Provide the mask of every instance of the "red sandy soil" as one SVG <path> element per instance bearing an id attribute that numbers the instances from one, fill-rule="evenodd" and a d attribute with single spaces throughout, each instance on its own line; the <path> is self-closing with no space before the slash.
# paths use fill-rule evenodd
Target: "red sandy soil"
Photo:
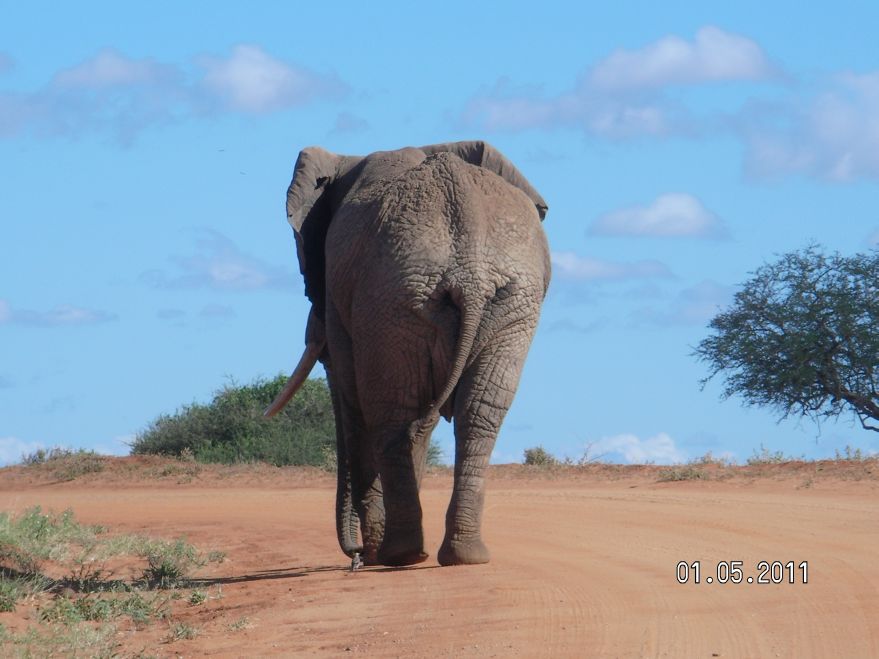
<path id="1" fill-rule="evenodd" d="M 139 630 L 120 622 L 120 651 L 164 656 L 292 656 L 485 657 L 878 657 L 879 650 L 879 465 L 876 461 L 807 463 L 737 468 L 705 467 L 710 479 L 661 482 L 662 467 L 600 467 L 535 469 L 518 466 L 493 467 L 489 475 L 484 532 L 493 557 L 489 565 L 440 568 L 433 557 L 440 543 L 452 479 L 446 469 L 427 475 L 422 494 L 429 561 L 410 569 L 364 568 L 354 573 L 336 544 L 333 520 L 334 477 L 316 470 L 247 466 L 221 469 L 159 459 L 127 458 L 107 462 L 105 471 L 58 483 L 46 466 L 0 469 L 0 510 L 18 511 L 37 504 L 58 511 L 71 507 L 79 520 L 109 526 L 113 532 L 134 532 L 169 538 L 182 536 L 203 550 L 224 550 L 227 560 L 201 570 L 212 598 L 199 607 L 175 602 L 172 618 L 197 629 L 196 639 L 168 641 L 168 625 L 160 621 Z M 758 561 L 808 561 L 808 582 L 773 584 L 704 583 L 720 561 L 742 561 L 744 576 L 758 577 Z M 676 582 L 676 564 L 701 560 L 703 584 Z M 27 623 L 11 614 L 0 614 L 0 622 L 14 629 Z M 229 626 L 246 617 L 242 629 Z"/>

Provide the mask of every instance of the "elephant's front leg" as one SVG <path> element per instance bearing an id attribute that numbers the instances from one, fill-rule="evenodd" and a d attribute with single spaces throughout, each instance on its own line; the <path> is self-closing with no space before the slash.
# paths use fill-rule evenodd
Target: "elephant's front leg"
<path id="1" fill-rule="evenodd" d="M 348 432 L 345 438 L 344 454 L 349 462 L 347 471 L 350 482 L 351 499 L 359 524 L 362 540 L 362 558 L 366 565 L 379 564 L 378 553 L 384 533 L 385 515 L 381 483 L 375 468 L 369 445 L 361 424 L 355 424 L 352 432 Z M 343 473 L 343 465 L 341 459 L 339 461 L 340 479 Z M 351 425 L 346 425 L 346 430 L 352 430 Z M 340 450 L 339 457 L 344 453 Z"/>
<path id="2" fill-rule="evenodd" d="M 379 562 L 386 565 L 408 565 L 423 562 L 429 556 L 424 550 L 422 522 L 422 512 L 419 495 L 420 479 L 424 466 L 425 448 L 432 430 L 438 421 L 438 417 L 411 422 L 384 425 L 375 435 L 375 444 L 381 477 L 385 516 L 384 536 L 378 554 Z"/>
<path id="3" fill-rule="evenodd" d="M 324 363 L 330 385 L 336 422 L 338 478 L 336 512 L 337 533 L 341 548 L 349 557 L 360 551 L 364 563 L 370 565 L 378 563 L 378 552 L 383 536 L 385 515 L 383 505 L 381 485 L 362 414 L 356 403 L 357 399 L 350 340 L 341 323 L 334 305 L 327 308 L 327 335 L 332 348 L 333 364 Z M 358 538 L 358 526 L 362 542 Z"/>
<path id="4" fill-rule="evenodd" d="M 453 495 L 447 512 L 445 537 L 437 557 L 440 565 L 477 564 L 489 562 L 490 554 L 482 539 L 482 517 L 485 493 L 485 474 L 500 426 L 511 404 L 527 351 L 527 342 L 522 348 L 522 341 L 530 338 L 530 334 L 526 337 L 509 336 L 507 341 L 493 344 L 485 349 L 466 372 L 459 383 L 454 407 L 456 447 Z"/>

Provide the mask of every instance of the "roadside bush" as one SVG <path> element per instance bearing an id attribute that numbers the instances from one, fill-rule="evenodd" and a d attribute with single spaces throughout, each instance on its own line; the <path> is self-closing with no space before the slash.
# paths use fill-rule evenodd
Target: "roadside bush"
<path id="1" fill-rule="evenodd" d="M 660 470 L 658 477 L 658 482 L 672 482 L 694 480 L 703 480 L 709 478 L 708 474 L 702 469 L 691 464 L 692 465 L 674 466 Z"/>
<path id="2" fill-rule="evenodd" d="M 194 403 L 185 405 L 172 415 L 161 415 L 136 437 L 132 445 L 131 454 L 155 454 L 228 464 L 240 462 L 266 462 L 276 466 L 309 465 L 335 472 L 337 463 L 334 414 L 329 390 L 325 378 L 309 379 L 280 413 L 270 420 L 263 417 L 263 412 L 285 385 L 288 376 L 280 375 L 271 380 L 258 379 L 253 384 L 240 386 L 230 383 L 217 392 L 209 404 Z M 444 456 L 438 443 L 431 438 L 426 457 L 428 466 L 443 466 Z M 45 456 L 37 456 L 34 461 L 45 460 Z"/>
<path id="3" fill-rule="evenodd" d="M 541 446 L 529 448 L 524 451 L 524 465 L 545 466 L 553 466 L 559 464 L 559 460 L 549 452 Z"/>
<path id="4" fill-rule="evenodd" d="M 335 426 L 330 395 L 325 379 L 309 379 L 287 406 L 273 419 L 263 418 L 263 411 L 283 388 L 288 377 L 281 375 L 271 380 L 260 379 L 249 385 L 237 386 L 233 383 L 224 386 L 207 405 L 196 403 L 184 406 L 173 415 L 161 415 L 136 437 L 132 445 L 132 454 L 157 454 L 175 456 L 190 454 L 200 461 L 225 463 L 263 461 L 279 466 L 290 465 L 305 465 L 324 466 L 328 452 L 335 453 Z"/>
<path id="5" fill-rule="evenodd" d="M 754 448 L 753 453 L 747 460 L 746 463 L 752 466 L 757 465 L 778 464 L 803 459 L 785 455 L 783 451 L 771 451 L 761 443 L 759 452 Z"/>
<path id="6" fill-rule="evenodd" d="M 47 470 L 54 477 L 61 481 L 68 481 L 73 480 L 80 476 L 91 473 L 97 473 L 103 471 L 105 458 L 91 450 L 81 449 L 75 450 L 59 447 L 55 447 L 48 449 L 39 449 L 32 453 L 22 456 L 22 464 L 28 467 Z"/>

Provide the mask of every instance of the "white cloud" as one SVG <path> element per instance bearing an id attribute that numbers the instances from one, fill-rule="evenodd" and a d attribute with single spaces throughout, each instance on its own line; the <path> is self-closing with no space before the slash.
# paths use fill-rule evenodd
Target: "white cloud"
<path id="1" fill-rule="evenodd" d="M 249 45 L 237 45 L 228 58 L 202 57 L 201 64 L 206 72 L 202 81 L 205 88 L 225 101 L 231 109 L 245 112 L 264 113 L 305 104 L 318 96 L 340 93 L 344 87 L 337 79 L 318 76 L 310 71 L 284 62 L 273 57 L 257 46 Z"/>
<path id="2" fill-rule="evenodd" d="M 106 50 L 77 65 L 60 71 L 43 87 L 31 93 L 0 93 L 0 135 L 14 135 L 29 129 L 39 136 L 72 136 L 95 132 L 109 132 L 119 143 L 128 144 L 138 132 L 148 125 L 169 123 L 185 113 L 188 102 L 182 72 L 174 66 L 158 63 L 150 59 L 132 59 L 112 50 Z"/>
<path id="3" fill-rule="evenodd" d="M 685 236 L 718 238 L 727 235 L 718 217 L 710 211 L 694 196 L 683 193 L 668 193 L 659 196 L 648 206 L 632 206 L 608 213 L 598 218 L 592 225 L 589 232 L 595 235 L 618 235 L 680 237 Z"/>
<path id="4" fill-rule="evenodd" d="M 480 91 L 466 104 L 459 121 L 466 127 L 477 126 L 484 129 L 519 131 L 534 128 L 578 128 L 589 134 L 615 139 L 675 134 L 688 135 L 698 134 L 702 129 L 686 108 L 671 101 L 663 92 L 671 85 L 691 85 L 734 80 L 760 80 L 776 75 L 763 51 L 753 40 L 709 26 L 700 29 L 691 43 L 677 36 L 667 36 L 641 49 L 632 51 L 618 50 L 586 72 L 571 90 L 549 97 L 540 86 L 514 86 L 505 78 L 498 80 L 493 87 Z"/>
<path id="5" fill-rule="evenodd" d="M 644 260 L 627 263 L 616 262 L 579 256 L 572 252 L 552 252 L 551 256 L 554 273 L 563 278 L 582 281 L 620 280 L 636 278 L 668 277 L 673 276 L 667 266 L 658 261 L 652 260 Z"/>
<path id="6" fill-rule="evenodd" d="M 758 44 L 744 36 L 733 34 L 712 26 L 699 28 L 693 41 L 687 41 L 675 35 L 666 36 L 638 50 L 618 50 L 594 67 L 589 76 L 590 83 L 598 88 L 613 90 L 638 89 L 652 89 L 670 85 L 691 84 L 718 81 L 743 80 L 760 80 L 771 76 L 774 72 L 765 54 Z"/>
<path id="7" fill-rule="evenodd" d="M 100 323 L 115 320 L 117 316 L 103 311 L 79 307 L 67 304 L 58 305 L 47 311 L 37 311 L 25 309 L 13 309 L 6 300 L 0 299 L 0 324 L 14 324 L 49 327 L 79 325 Z"/>
<path id="8" fill-rule="evenodd" d="M 179 73 L 174 67 L 160 64 L 149 58 L 139 59 L 129 58 L 112 49 L 108 49 L 89 59 L 73 67 L 59 71 L 53 78 L 52 86 L 60 88 L 105 88 L 138 85 L 151 85 L 160 84 L 178 77 Z"/>
<path id="9" fill-rule="evenodd" d="M 676 446 L 674 440 L 666 433 L 662 432 L 654 436 L 643 440 L 633 434 L 621 434 L 602 438 L 588 446 L 590 456 L 600 456 L 604 460 L 612 461 L 621 458 L 630 464 L 642 464 L 650 462 L 660 464 L 671 464 L 684 462 L 686 457 Z"/>
<path id="10" fill-rule="evenodd" d="M 758 125 L 745 128 L 745 136 L 748 147 L 747 168 L 753 175 L 762 176 L 791 173 L 800 173 L 839 182 L 854 180 L 860 178 L 879 178 L 879 70 L 865 74 L 845 73 L 834 77 L 821 92 L 810 98 L 798 99 L 782 109 L 773 109 L 770 116 L 746 117 L 747 120 Z"/>
<path id="11" fill-rule="evenodd" d="M 19 463 L 23 456 L 30 454 L 41 448 L 44 448 L 42 444 L 38 442 L 31 442 L 10 436 L 5 437 L 0 437 L 0 466 L 4 466 Z"/>
<path id="12" fill-rule="evenodd" d="M 242 45 L 234 47 L 229 57 L 201 57 L 194 67 L 159 62 L 150 58 L 132 58 L 112 49 L 105 50 L 80 63 L 57 72 L 46 84 L 32 92 L 0 92 L 0 137 L 29 131 L 39 136 L 79 136 L 87 133 L 108 134 L 121 144 L 129 144 L 145 128 L 184 120 L 191 117 L 223 112 L 264 113 L 297 107 L 322 98 L 332 98 L 344 93 L 347 87 L 335 76 L 319 74 L 273 57 L 258 47 Z"/>
<path id="13" fill-rule="evenodd" d="M 871 247 L 879 248 L 879 228 L 867 237 L 866 243 Z M 0 310 L 0 313 L 2 313 L 2 310 Z"/>
<path id="14" fill-rule="evenodd" d="M 534 128 L 548 128 L 571 127 L 581 129 L 588 133 L 611 138 L 625 138 L 643 135 L 657 136 L 667 134 L 678 126 L 682 129 L 686 123 L 678 109 L 654 99 L 620 97 L 581 85 L 573 90 L 554 97 L 544 98 L 541 90 L 513 88 L 506 79 L 499 79 L 492 88 L 479 93 L 467 103 L 460 117 L 460 122 L 464 127 L 477 126 L 489 130 L 519 131 Z"/>
<path id="15" fill-rule="evenodd" d="M 215 230 L 205 229 L 200 232 L 200 236 L 196 242 L 198 253 L 192 256 L 172 258 L 180 274 L 168 276 L 163 270 L 152 270 L 144 273 L 141 278 L 153 287 L 164 289 L 177 289 L 206 287 L 218 290 L 242 291 L 272 288 L 293 289 L 296 279 L 292 272 L 285 268 L 269 264 L 243 252 L 228 238 Z"/>
<path id="16" fill-rule="evenodd" d="M 653 308 L 642 309 L 633 316 L 635 325 L 647 324 L 664 326 L 683 325 L 704 325 L 731 303 L 734 295 L 734 288 L 708 280 L 704 280 L 693 286 L 680 291 L 667 308 L 660 310 Z"/>

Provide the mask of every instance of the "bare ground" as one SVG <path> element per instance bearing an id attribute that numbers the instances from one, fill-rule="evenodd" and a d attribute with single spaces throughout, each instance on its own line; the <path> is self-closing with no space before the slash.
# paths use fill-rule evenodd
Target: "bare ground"
<path id="1" fill-rule="evenodd" d="M 128 458 L 104 461 L 103 470 L 66 481 L 48 465 L 0 469 L 0 510 L 18 511 L 37 504 L 58 511 L 71 507 L 80 521 L 110 526 L 112 530 L 174 538 L 182 535 L 203 550 L 224 550 L 228 559 L 199 573 L 212 597 L 200 607 L 175 602 L 172 618 L 198 630 L 196 639 L 168 641 L 168 625 L 159 621 L 143 629 L 120 625 L 121 651 L 162 656 L 439 656 L 744 657 L 879 657 L 879 466 L 876 461 L 774 464 L 735 468 L 704 466 L 698 479 L 664 482 L 670 473 L 661 468 L 590 465 L 580 468 L 529 469 L 519 465 L 491 468 L 484 535 L 494 557 L 489 565 L 441 568 L 432 560 L 410 569 L 366 568 L 353 573 L 336 544 L 333 523 L 334 477 L 317 470 L 248 466 L 225 468 L 158 459 Z M 743 577 L 759 577 L 759 561 L 808 562 L 808 582 L 770 584 L 705 583 L 720 561 L 742 561 Z M 427 475 L 422 496 L 428 549 L 433 555 L 442 540 L 443 519 L 451 488 L 451 474 L 442 469 Z M 703 584 L 678 584 L 675 565 L 700 560 Z M 33 623 L 19 613 L 2 613 L 0 622 L 14 630 Z"/>

